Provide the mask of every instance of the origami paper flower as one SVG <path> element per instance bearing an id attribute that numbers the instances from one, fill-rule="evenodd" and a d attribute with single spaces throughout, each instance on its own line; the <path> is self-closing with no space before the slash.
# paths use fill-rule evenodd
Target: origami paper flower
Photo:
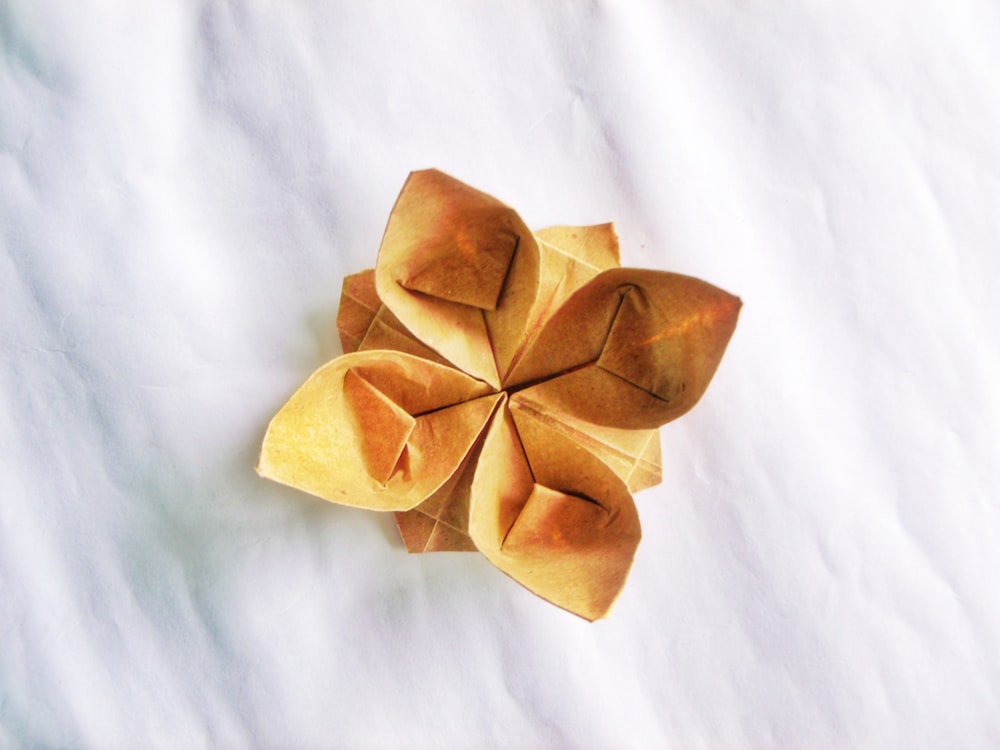
<path id="1" fill-rule="evenodd" d="M 412 172 L 391 213 L 374 269 L 345 279 L 338 322 L 345 354 L 316 371 L 271 420 L 257 467 L 261 475 L 338 503 L 394 512 L 408 551 L 479 550 L 497 567 L 543 598 L 590 620 L 605 616 L 623 587 L 641 537 L 631 492 L 660 482 L 658 427 L 688 411 L 704 393 L 736 325 L 740 299 L 697 279 L 665 272 L 619 268 L 618 240 L 612 226 L 552 227 L 533 234 L 511 208 L 439 171 Z"/>

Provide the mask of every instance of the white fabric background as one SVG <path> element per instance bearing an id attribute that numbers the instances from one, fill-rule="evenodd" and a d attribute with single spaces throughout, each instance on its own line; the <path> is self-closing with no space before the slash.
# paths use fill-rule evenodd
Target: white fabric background
<path id="1" fill-rule="evenodd" d="M 407 3 L 0 0 L 0 747 L 988 748 L 1000 746 L 1000 345 L 1000 9 L 995 2 L 759 2 Z M 342 276 L 372 266 L 390 206 L 410 169 L 436 166 L 514 206 L 530 226 L 617 221 L 626 265 L 692 273 L 742 296 L 745 306 L 734 340 L 706 397 L 690 415 L 664 428 L 665 483 L 636 497 L 645 535 L 633 573 L 610 619 L 590 625 L 534 597 L 474 554 L 406 555 L 387 516 L 334 506 L 255 477 L 254 458 L 268 419 L 310 372 L 338 353 L 334 321 Z"/>

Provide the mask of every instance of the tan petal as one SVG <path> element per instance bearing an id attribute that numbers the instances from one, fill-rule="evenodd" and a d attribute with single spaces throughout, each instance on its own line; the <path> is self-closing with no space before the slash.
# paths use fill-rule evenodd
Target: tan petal
<path id="1" fill-rule="evenodd" d="M 487 432 L 472 488 L 469 531 L 477 547 L 497 567 L 540 596 L 591 621 L 606 616 L 625 583 L 641 536 L 637 514 L 626 486 L 608 467 L 580 446 L 540 421 L 521 421 L 504 408 L 503 417 L 494 419 Z"/>
<path id="2" fill-rule="evenodd" d="M 460 369 L 499 388 L 499 376 L 494 354 L 496 348 L 498 360 L 508 356 L 507 347 L 516 346 L 532 303 L 537 282 L 537 247 L 533 236 L 515 212 L 497 200 L 435 169 L 411 173 L 390 215 L 376 265 L 376 287 L 383 302 L 412 333 Z M 515 279 L 507 280 L 515 270 Z"/>
<path id="3" fill-rule="evenodd" d="M 334 502 L 383 510 L 407 510 L 424 501 L 454 474 L 484 429 L 501 396 L 492 393 L 487 385 L 453 369 L 402 353 L 383 351 L 349 354 L 335 360 L 314 373 L 275 416 L 268 428 L 258 466 L 259 474 Z"/>
<path id="4" fill-rule="evenodd" d="M 594 423 L 629 428 L 654 428 L 685 413 L 700 399 L 718 365 L 734 329 L 741 304 L 739 299 L 705 282 L 690 277 L 663 272 L 623 269 L 605 271 L 576 293 L 554 315 L 512 373 L 509 387 L 518 390 L 549 377 L 535 387 L 532 399 Z"/>

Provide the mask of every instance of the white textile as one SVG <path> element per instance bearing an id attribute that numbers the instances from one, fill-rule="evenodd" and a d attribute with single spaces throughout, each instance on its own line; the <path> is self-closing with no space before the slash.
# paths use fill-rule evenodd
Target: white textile
<path id="1" fill-rule="evenodd" d="M 768 3 L 739 0 L 474 3 L 60 0 L 0 0 L 0 748 L 997 748 L 1000 744 L 1000 135 L 1000 5 L 990 0 Z M 714 381 L 697 409 L 663 429 L 664 483 L 635 497 L 645 535 L 631 576 L 611 618 L 591 625 L 533 596 L 474 553 L 407 555 L 388 516 L 340 507 L 258 478 L 252 469 L 267 420 L 310 372 L 340 352 L 334 323 L 342 277 L 373 265 L 388 212 L 409 170 L 434 166 L 508 203 L 533 227 L 616 221 L 625 265 L 694 274 L 743 298 L 742 320 Z"/>

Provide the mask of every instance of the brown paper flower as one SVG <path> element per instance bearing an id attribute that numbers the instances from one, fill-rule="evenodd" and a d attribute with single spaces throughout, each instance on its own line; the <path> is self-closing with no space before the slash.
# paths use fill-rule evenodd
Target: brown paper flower
<path id="1" fill-rule="evenodd" d="M 497 567 L 543 598 L 590 620 L 605 616 L 623 587 L 641 537 L 631 492 L 660 482 L 659 426 L 691 409 L 705 391 L 736 325 L 740 299 L 700 280 L 672 273 L 619 268 L 618 241 L 612 226 L 553 227 L 533 234 L 510 207 L 434 169 L 411 173 L 391 213 L 374 270 L 346 278 L 337 322 L 345 353 L 314 373 L 270 422 L 257 468 L 261 475 L 339 503 L 394 512 L 408 551 L 479 550 Z"/>

